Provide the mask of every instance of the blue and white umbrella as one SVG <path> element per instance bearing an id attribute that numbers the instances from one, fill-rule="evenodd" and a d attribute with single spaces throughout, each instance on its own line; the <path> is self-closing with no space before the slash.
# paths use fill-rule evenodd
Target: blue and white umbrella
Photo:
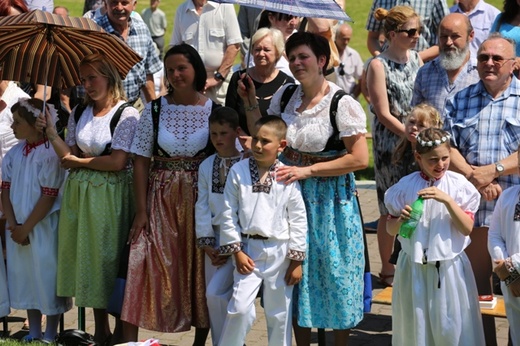
<path id="1" fill-rule="evenodd" d="M 345 12 L 334 0 L 214 0 L 215 2 L 235 4 L 283 13 L 299 17 L 336 19 L 346 21 L 353 21 Z"/>

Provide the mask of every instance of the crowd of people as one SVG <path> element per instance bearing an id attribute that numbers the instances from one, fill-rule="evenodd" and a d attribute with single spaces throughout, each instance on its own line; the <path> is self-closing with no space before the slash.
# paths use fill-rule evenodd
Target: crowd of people
<path id="1" fill-rule="evenodd" d="M 94 309 L 94 341 L 103 346 L 138 340 L 139 328 L 172 333 L 195 329 L 194 345 L 205 345 L 210 332 L 213 346 L 242 346 L 256 317 L 255 300 L 260 296 L 267 323 L 268 345 L 290 345 L 311 345 L 311 328 L 334 329 L 334 345 L 348 345 L 350 330 L 362 322 L 367 288 L 364 228 L 356 190 L 355 172 L 368 167 L 367 116 L 357 98 L 363 93 L 369 103 L 378 205 L 377 235 L 382 267 L 378 279 L 383 286 L 393 286 L 392 343 L 396 345 L 497 345 L 493 318 L 480 316 L 479 295 L 493 295 L 491 276 L 495 271 L 504 297 L 512 345 L 520 345 L 520 208 L 519 193 L 520 97 L 519 64 L 515 31 L 520 25 L 520 4 L 515 0 L 505 0 L 503 13 L 481 0 L 461 0 L 449 9 L 445 1 L 374 0 L 367 22 L 367 45 L 373 56 L 365 64 L 349 44 L 353 29 L 346 23 L 273 12 L 241 9 L 237 15 L 232 5 L 203 0 L 186 0 L 177 11 L 170 47 L 165 50 L 164 37 L 167 21 L 156 0 L 139 16 L 135 11 L 136 0 L 85 1 L 85 15 L 132 47 L 143 59 L 123 78 L 102 52 L 84 56 L 78 67 L 82 88 L 57 90 L 59 97 L 42 102 L 45 87 L 0 80 L 1 209 L 5 226 L 4 242 L 6 265 L 0 265 L 0 317 L 9 315 L 10 308 L 27 310 L 29 332 L 23 341 L 54 342 L 60 316 L 75 305 Z M 30 10 L 23 0 L 0 0 L 0 16 L 17 15 Z M 47 1 L 35 7 L 66 16 L 69 10 Z M 399 229 L 411 219 L 418 221 L 413 233 L 405 235 Z M 418 199 L 424 205 L 421 216 L 410 206 Z M 58 119 L 57 107 L 70 112 L 68 119 Z M 241 54 L 242 67 L 232 71 L 237 55 Z M 110 325 L 109 313 L 117 319 L 113 330 Z M 63 135 L 57 121 L 67 127 Z"/>

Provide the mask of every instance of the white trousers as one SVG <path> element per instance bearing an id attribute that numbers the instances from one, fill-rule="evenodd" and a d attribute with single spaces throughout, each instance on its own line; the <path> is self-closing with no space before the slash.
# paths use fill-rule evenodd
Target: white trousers
<path id="1" fill-rule="evenodd" d="M 234 266 L 231 258 L 223 265 L 218 268 L 212 265 L 207 255 L 205 264 L 207 289 L 206 287 L 206 296 L 210 319 L 211 333 L 212 342 L 213 346 L 217 346 L 221 336 L 227 314 L 227 307 L 232 295 L 233 289 L 233 276 Z M 254 308 L 251 315 L 251 324 L 255 317 Z"/>
<path id="2" fill-rule="evenodd" d="M 268 346 L 290 346 L 292 338 L 291 330 L 292 310 L 292 296 L 293 286 L 286 285 L 284 278 L 291 261 L 286 257 L 288 248 L 288 240 L 262 240 L 248 239 L 243 250 L 255 263 L 255 267 L 252 273 L 245 275 L 239 274 L 235 269 L 233 273 L 234 278 L 233 293 L 227 308 L 227 315 L 219 342 L 219 346 L 244 346 L 246 336 L 250 329 L 255 316 L 254 303 L 258 292 L 263 282 L 263 300 L 268 332 Z"/>

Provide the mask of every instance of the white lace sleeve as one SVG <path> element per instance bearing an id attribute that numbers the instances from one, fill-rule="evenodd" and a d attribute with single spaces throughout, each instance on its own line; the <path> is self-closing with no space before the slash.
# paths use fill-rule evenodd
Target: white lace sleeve
<path id="1" fill-rule="evenodd" d="M 134 136 L 139 118 L 139 112 L 133 107 L 128 107 L 123 110 L 120 119 L 115 129 L 111 145 L 112 149 L 122 150 L 126 152 L 130 152 L 131 147 Z"/>
<path id="2" fill-rule="evenodd" d="M 137 155 L 147 157 L 152 157 L 153 153 L 153 128 L 151 108 L 152 102 L 151 102 L 146 105 L 144 110 L 142 114 L 137 123 L 137 124 L 131 147 L 130 152 Z"/>
<path id="3" fill-rule="evenodd" d="M 341 98 L 338 105 L 338 109 L 336 117 L 337 126 L 340 133 L 340 137 L 348 137 L 359 134 L 367 132 L 366 127 L 366 115 L 360 103 L 355 100 L 350 96 L 346 95 Z"/>
<path id="4" fill-rule="evenodd" d="M 78 106 L 76 106 L 72 111 L 70 114 L 68 121 L 67 128 L 67 132 L 65 140 L 66 144 L 70 146 L 71 147 L 75 145 L 76 143 L 76 128 L 75 113 L 78 108 Z"/>

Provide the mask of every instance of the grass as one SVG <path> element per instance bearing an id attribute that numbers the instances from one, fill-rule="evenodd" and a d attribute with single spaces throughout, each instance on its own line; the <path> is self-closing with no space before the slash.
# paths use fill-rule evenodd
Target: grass
<path id="1" fill-rule="evenodd" d="M 351 24 L 353 28 L 353 36 L 350 42 L 350 46 L 359 52 L 361 56 L 364 60 L 368 59 L 370 55 L 366 46 L 366 40 L 367 34 L 365 26 L 372 1 L 368 0 L 360 1 L 346 1 L 346 11 L 353 21 Z M 168 44 L 173 30 L 173 23 L 177 7 L 184 1 L 181 0 L 163 0 L 159 6 L 165 13 L 169 21 L 165 36 L 166 45 Z M 81 16 L 83 8 L 83 1 L 75 0 L 55 0 L 55 5 L 60 5 L 68 8 L 72 16 Z M 368 169 L 356 172 L 356 178 L 361 179 L 370 180 L 374 179 L 372 151 L 372 143 L 370 138 L 369 143 L 370 163 Z M 486 0 L 486 2 L 502 10 L 503 6 L 502 0 Z M 149 6 L 149 2 L 144 0 L 138 3 L 137 10 L 139 13 L 145 8 Z M 360 96 L 360 101 L 364 108 L 367 109 L 366 101 Z M 448 0 L 450 6 L 452 0 Z"/>
<path id="2" fill-rule="evenodd" d="M 26 343 L 24 343 L 18 340 L 14 339 L 7 338 L 3 339 L 0 338 L 0 346 L 14 346 L 29 345 Z M 47 344 L 39 342 L 33 342 L 32 341 L 31 346 L 42 346 L 47 345 Z"/>

